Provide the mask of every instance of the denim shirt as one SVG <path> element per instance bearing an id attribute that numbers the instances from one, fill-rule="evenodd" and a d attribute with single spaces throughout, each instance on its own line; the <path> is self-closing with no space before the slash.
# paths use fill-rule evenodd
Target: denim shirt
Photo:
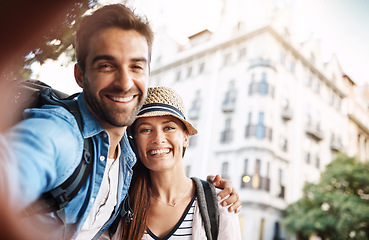
<path id="1" fill-rule="evenodd" d="M 76 238 L 90 212 L 98 193 L 104 174 L 109 147 L 109 136 L 94 116 L 87 109 L 83 99 L 83 93 L 78 96 L 78 104 L 81 112 L 84 125 L 82 135 L 73 115 L 63 107 L 46 105 L 39 109 L 26 109 L 25 114 L 25 119 L 5 133 L 0 135 L 0 194 L 6 193 L 9 201 L 21 210 L 38 199 L 40 195 L 60 185 L 70 176 L 81 161 L 83 146 L 83 138 L 92 137 L 94 145 L 94 159 L 93 168 L 85 184 L 78 193 L 65 208 L 65 220 L 64 224 L 55 213 L 43 214 L 27 217 L 25 221 L 36 222 L 47 229 L 53 229 L 49 239 L 71 239 Z M 118 209 L 128 190 L 132 175 L 132 168 L 137 159 L 131 148 L 126 133 L 120 142 L 121 154 L 119 161 L 119 178 L 117 198 L 117 203 L 114 213 L 93 239 L 98 239 L 101 234 L 106 231 L 119 213 Z"/>

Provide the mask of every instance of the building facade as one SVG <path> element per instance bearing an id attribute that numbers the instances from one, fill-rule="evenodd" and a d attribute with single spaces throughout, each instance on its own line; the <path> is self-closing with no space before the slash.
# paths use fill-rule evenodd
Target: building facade
<path id="1" fill-rule="evenodd" d="M 214 31 L 205 29 L 190 37 L 188 46 L 181 48 L 159 31 L 156 36 L 157 45 L 154 49 L 150 86 L 170 86 L 182 96 L 186 107 L 186 115 L 199 131 L 198 135 L 190 137 L 190 146 L 186 152 L 185 161 L 188 175 L 193 176 L 205 177 L 210 174 L 219 174 L 232 181 L 239 191 L 243 206 L 239 215 L 243 239 L 287 239 L 288 237 L 279 224 L 284 208 L 301 197 L 304 182 L 318 182 L 320 174 L 339 150 L 359 157 L 364 160 L 369 154 L 369 139 L 368 120 L 363 120 L 362 114 L 368 116 L 364 109 L 360 114 L 356 102 L 350 98 L 355 97 L 353 81 L 344 74 L 335 55 L 327 62 L 323 62 L 319 42 L 312 37 L 303 43 L 296 43 L 292 32 L 289 6 L 276 4 L 280 1 L 233 1 L 224 1 L 219 28 Z"/>

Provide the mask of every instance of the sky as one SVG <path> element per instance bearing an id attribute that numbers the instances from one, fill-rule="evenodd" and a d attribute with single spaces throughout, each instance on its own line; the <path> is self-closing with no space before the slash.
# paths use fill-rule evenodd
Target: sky
<path id="1" fill-rule="evenodd" d="M 327 61 L 331 58 L 332 54 L 336 54 L 343 70 L 358 86 L 369 82 L 369 0 L 285 0 L 285 2 L 290 3 L 293 9 L 293 25 L 297 38 L 301 42 L 307 40 L 312 33 L 314 33 L 314 38 L 320 39 L 323 53 L 323 58 Z M 182 43 L 189 36 L 205 28 L 211 29 L 216 27 L 220 5 L 219 0 L 132 0 L 128 2 L 136 8 L 136 12 L 146 15 L 153 24 L 154 29 L 157 25 L 165 24 L 168 32 L 175 39 Z M 81 89 L 75 84 L 73 73 L 73 63 L 66 67 L 62 67 L 57 63 L 47 63 L 40 69 L 36 64 L 34 67 L 35 73 L 33 77 L 45 82 L 58 89 L 71 94 Z M 120 2 L 117 0 L 111 0 L 111 2 Z M 160 3 L 164 3 L 162 7 L 160 7 Z M 157 11 L 158 7 L 163 10 Z"/>

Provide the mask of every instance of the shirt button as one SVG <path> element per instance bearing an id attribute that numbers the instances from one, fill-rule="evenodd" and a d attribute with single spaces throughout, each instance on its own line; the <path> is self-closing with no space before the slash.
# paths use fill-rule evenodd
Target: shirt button
<path id="1" fill-rule="evenodd" d="M 105 133 L 103 133 L 103 137 L 106 138 L 107 138 L 108 135 Z"/>
<path id="2" fill-rule="evenodd" d="M 99 160 L 100 158 L 100 161 L 104 161 L 105 159 L 105 157 L 104 156 L 100 156 Z"/>
<path id="3" fill-rule="evenodd" d="M 90 199 L 90 203 L 92 203 L 96 200 L 93 198 L 92 198 Z"/>

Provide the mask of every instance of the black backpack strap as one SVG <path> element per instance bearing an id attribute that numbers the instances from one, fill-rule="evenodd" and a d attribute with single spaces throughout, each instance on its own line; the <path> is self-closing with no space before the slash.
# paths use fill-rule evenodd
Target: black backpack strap
<path id="1" fill-rule="evenodd" d="M 120 212 L 114 221 L 109 228 L 109 233 L 112 235 L 116 232 L 119 224 L 122 219 L 124 219 L 127 225 L 128 224 L 133 220 L 133 215 L 134 213 L 130 205 L 130 201 L 129 194 L 127 193 L 119 208 L 119 212 Z"/>
<path id="2" fill-rule="evenodd" d="M 218 200 L 217 202 L 215 187 L 210 183 L 206 181 L 201 180 L 196 177 L 191 178 L 194 182 L 196 186 L 196 190 L 198 203 L 200 211 L 204 224 L 207 239 L 212 240 L 216 240 L 218 236 L 219 226 L 219 215 Z"/>
<path id="3" fill-rule="evenodd" d="M 41 196 L 41 200 L 38 200 L 25 210 L 26 215 L 51 212 L 58 212 L 62 209 L 75 197 L 86 181 L 92 167 L 93 159 L 94 146 L 91 138 L 85 138 L 84 141 L 83 155 L 79 164 L 71 176 L 59 186 L 45 193 Z M 77 102 L 72 99 L 77 95 L 73 95 L 66 99 L 60 99 L 49 89 L 41 91 L 40 97 L 45 104 L 57 105 L 62 106 L 72 113 L 76 120 L 81 133 L 82 133 L 83 125 L 82 117 L 79 110 Z"/>

